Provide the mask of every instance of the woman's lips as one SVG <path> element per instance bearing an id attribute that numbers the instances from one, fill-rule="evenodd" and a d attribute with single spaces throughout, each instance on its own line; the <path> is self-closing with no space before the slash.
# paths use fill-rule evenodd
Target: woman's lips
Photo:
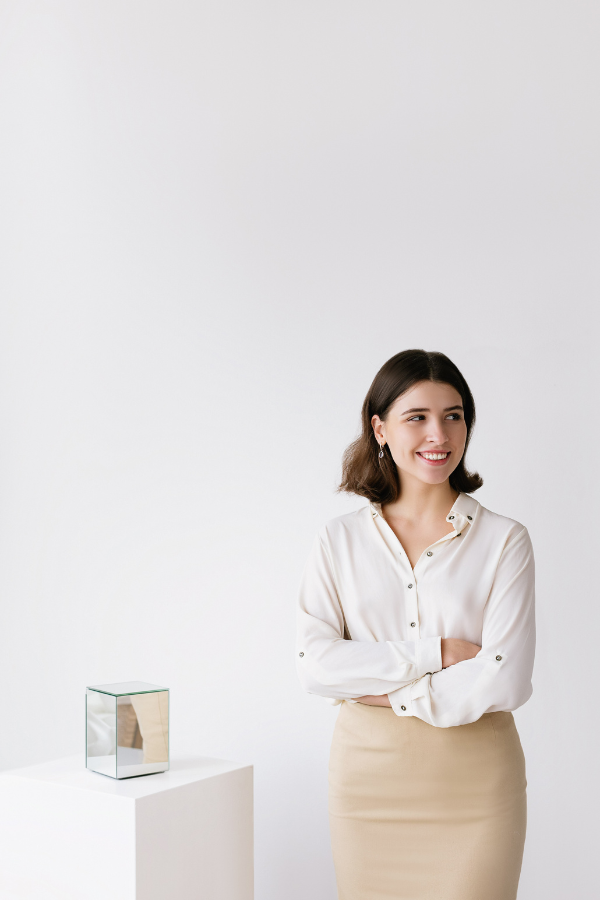
<path id="1" fill-rule="evenodd" d="M 433 466 L 444 466 L 448 460 L 450 455 L 449 451 L 445 452 L 444 454 L 424 451 L 422 452 L 417 451 L 417 455 L 427 464 Z M 426 458 L 428 457 L 437 457 L 435 458 Z M 427 452 L 427 456 L 423 455 Z M 438 457 L 444 457 L 442 458 L 436 458 Z"/>

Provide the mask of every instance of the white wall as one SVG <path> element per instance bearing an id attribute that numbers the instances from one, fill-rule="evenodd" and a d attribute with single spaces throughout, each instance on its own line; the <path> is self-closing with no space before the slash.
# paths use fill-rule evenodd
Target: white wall
<path id="1" fill-rule="evenodd" d="M 474 391 L 480 416 L 470 459 L 487 480 L 477 499 L 530 527 L 538 565 L 538 650 L 533 698 L 516 715 L 529 766 L 529 830 L 519 900 L 592 900 L 600 889 L 596 859 L 598 614 L 596 512 L 598 504 L 598 296 L 600 12 L 592 2 L 427 2 L 338 0 L 5 2 L 0 6 L 0 191 L 2 240 L 1 403 L 0 677 L 4 689 L 0 768 L 20 766 L 80 750 L 85 684 L 143 678 L 172 688 L 172 745 L 256 764 L 257 900 L 335 900 L 326 811 L 327 757 L 336 709 L 303 694 L 296 680 L 293 649 L 295 589 L 312 537 L 322 522 L 363 502 L 334 495 L 342 450 L 356 433 L 360 403 L 379 365 L 408 346 L 442 350 L 460 366 Z"/>

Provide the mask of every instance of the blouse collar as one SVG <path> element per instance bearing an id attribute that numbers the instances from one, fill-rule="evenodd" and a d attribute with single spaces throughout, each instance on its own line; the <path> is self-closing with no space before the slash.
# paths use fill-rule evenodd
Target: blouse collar
<path id="1" fill-rule="evenodd" d="M 452 507 L 445 521 L 451 522 L 456 531 L 460 532 L 468 525 L 475 521 L 480 505 L 476 499 L 469 495 L 461 492 Z"/>
<path id="2" fill-rule="evenodd" d="M 473 523 L 476 519 L 480 505 L 476 499 L 469 495 L 461 492 L 453 505 L 445 520 L 452 525 L 455 531 L 460 533 L 464 528 Z M 373 518 L 377 516 L 382 516 L 381 503 L 370 501 L 369 505 Z"/>

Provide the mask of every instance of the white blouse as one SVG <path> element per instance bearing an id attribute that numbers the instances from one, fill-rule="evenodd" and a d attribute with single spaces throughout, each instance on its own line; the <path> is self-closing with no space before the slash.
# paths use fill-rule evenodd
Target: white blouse
<path id="1" fill-rule="evenodd" d="M 366 695 L 387 695 L 397 716 L 415 716 L 432 725 L 445 728 L 475 721 L 487 712 L 517 709 L 530 698 L 535 646 L 534 561 L 529 533 L 520 523 L 487 510 L 472 497 L 462 492 L 446 518 L 453 530 L 424 551 L 413 569 L 400 543 L 381 513 L 381 507 L 374 503 L 329 521 L 317 535 L 302 577 L 297 610 L 297 669 L 303 688 L 336 704 Z M 442 669 L 441 638 L 461 638 L 482 646 L 476 657 Z"/>

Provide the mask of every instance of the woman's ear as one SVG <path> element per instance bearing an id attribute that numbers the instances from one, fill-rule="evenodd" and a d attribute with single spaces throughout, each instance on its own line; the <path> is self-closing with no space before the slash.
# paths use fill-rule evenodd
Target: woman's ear
<path id="1" fill-rule="evenodd" d="M 385 443 L 384 422 L 380 419 L 378 415 L 374 415 L 371 420 L 371 424 L 376 438 L 379 444 Z"/>

